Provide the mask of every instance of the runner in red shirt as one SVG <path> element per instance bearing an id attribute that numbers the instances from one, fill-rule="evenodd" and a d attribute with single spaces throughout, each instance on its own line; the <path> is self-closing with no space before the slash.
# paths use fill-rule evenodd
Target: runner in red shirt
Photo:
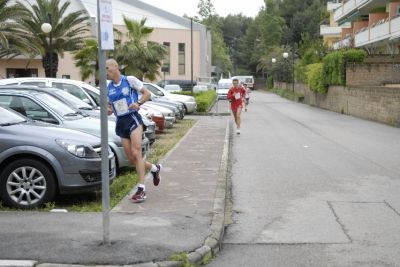
<path id="1" fill-rule="evenodd" d="M 238 79 L 233 79 L 233 82 L 232 80 L 233 85 L 229 90 L 227 96 L 228 101 L 230 102 L 231 108 L 235 121 L 237 128 L 236 132 L 239 136 L 240 132 L 240 122 L 241 124 L 240 116 L 244 103 L 245 89 L 241 86 L 239 86 L 239 84 Z"/>

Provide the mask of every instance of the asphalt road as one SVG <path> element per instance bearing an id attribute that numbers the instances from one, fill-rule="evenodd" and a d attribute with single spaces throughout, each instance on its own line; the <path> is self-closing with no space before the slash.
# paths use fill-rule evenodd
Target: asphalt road
<path id="1" fill-rule="evenodd" d="M 243 112 L 241 135 L 233 138 L 231 179 L 232 185 L 232 224 L 227 228 L 221 253 L 207 266 L 214 267 L 243 266 L 400 266 L 400 129 L 377 123 L 323 110 L 306 105 L 292 102 L 275 95 L 255 91 L 251 95 L 251 101 L 248 112 Z"/>

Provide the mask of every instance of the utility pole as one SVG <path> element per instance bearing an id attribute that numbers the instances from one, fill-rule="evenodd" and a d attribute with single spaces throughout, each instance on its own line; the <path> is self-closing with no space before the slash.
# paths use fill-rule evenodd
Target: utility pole
<path id="1" fill-rule="evenodd" d="M 191 17 L 191 92 L 193 96 L 193 89 L 194 85 L 193 80 L 193 17 Z"/>

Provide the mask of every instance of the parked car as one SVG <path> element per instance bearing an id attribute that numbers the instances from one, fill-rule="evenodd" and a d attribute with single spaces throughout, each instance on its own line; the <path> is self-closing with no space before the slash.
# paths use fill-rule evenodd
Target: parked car
<path id="1" fill-rule="evenodd" d="M 197 93 L 204 92 L 208 91 L 210 89 L 206 86 L 208 85 L 197 85 L 193 87 L 193 93 Z"/>
<path id="2" fill-rule="evenodd" d="M 256 89 L 256 85 L 254 79 L 254 77 L 249 75 L 250 76 L 233 76 L 232 79 L 236 78 L 237 80 L 238 78 L 239 83 L 242 84 L 244 83 L 247 84 L 248 88 L 252 89 L 250 90 L 254 90 Z"/>
<path id="3" fill-rule="evenodd" d="M 229 89 L 232 85 L 232 79 L 220 79 L 218 82 L 216 93 L 217 93 L 217 98 L 220 99 L 225 99 L 227 98 L 227 94 L 229 90 Z"/>
<path id="4" fill-rule="evenodd" d="M 164 90 L 165 90 L 171 93 L 182 92 L 182 88 L 179 85 L 175 84 L 168 84 L 164 86 Z"/>
<path id="5" fill-rule="evenodd" d="M 100 107 L 94 107 L 89 105 L 73 95 L 63 90 L 56 88 L 48 87 L 28 86 L 21 85 L 17 86 L 13 86 L 12 89 L 19 90 L 25 90 L 36 91 L 45 93 L 49 94 L 54 97 L 66 104 L 77 112 L 84 116 L 89 116 L 100 119 Z M 145 129 L 144 134 L 152 144 L 155 140 L 155 123 L 146 117 L 142 118 Z M 108 120 L 116 121 L 115 116 L 108 116 Z M 11 88 L 8 86 L 0 86 L 0 90 Z"/>
<path id="6" fill-rule="evenodd" d="M 0 196 L 4 204 L 20 209 L 34 208 L 53 199 L 57 194 L 76 193 L 98 189 L 101 187 L 101 140 L 96 136 L 78 131 L 32 121 L 12 110 L 0 106 Z M 109 176 L 110 180 L 114 179 L 116 174 L 115 158 L 113 153 L 109 149 Z"/>
<path id="7" fill-rule="evenodd" d="M 96 88 L 84 82 L 76 80 L 66 79 L 53 78 L 33 77 L 26 77 L 24 78 L 14 78 L 4 79 L 0 80 L 0 85 L 33 85 L 41 87 L 45 87 L 46 86 L 61 89 L 77 97 L 92 106 L 100 106 L 100 97 L 96 98 L 96 95 L 91 94 L 92 90 L 96 90 Z"/>
<path id="8" fill-rule="evenodd" d="M 167 108 L 155 105 L 148 101 L 141 105 L 140 109 L 150 110 L 152 112 L 156 111 L 161 112 L 164 117 L 165 121 L 165 126 L 166 128 L 170 128 L 173 127 L 173 124 L 176 120 L 175 113 L 171 110 Z"/>
<path id="9" fill-rule="evenodd" d="M 157 96 L 163 99 L 163 98 L 183 103 L 185 107 L 186 111 L 186 113 L 191 113 L 195 111 L 197 105 L 195 100 L 194 97 L 190 96 L 176 94 L 172 94 L 159 86 L 157 84 L 144 82 L 144 87 L 146 88 Z"/>
<path id="10" fill-rule="evenodd" d="M 162 80 L 156 84 L 164 89 L 165 85 L 171 84 L 175 84 L 179 85 L 182 89 L 184 91 L 189 91 L 191 90 L 193 86 L 197 85 L 197 82 L 195 81 L 193 81 L 193 85 L 191 80 Z"/>
<path id="11" fill-rule="evenodd" d="M 13 86 L 12 89 L 19 90 L 32 90 L 42 92 L 49 94 L 68 105 L 70 107 L 79 112 L 83 115 L 87 115 L 99 118 L 100 116 L 100 111 L 99 107 L 94 107 L 88 104 L 80 99 L 69 93 L 61 89 L 50 87 L 29 86 L 27 85 L 21 85 L 17 86 Z M 7 89 L 11 88 L 8 86 L 4 86 L 0 85 L 0 89 Z"/>
<path id="12" fill-rule="evenodd" d="M 151 92 L 151 98 L 150 100 L 154 103 L 159 104 L 163 104 L 165 105 L 174 107 L 178 109 L 179 113 L 179 118 L 177 119 L 183 119 L 186 113 L 184 104 L 180 102 L 175 101 L 160 97 L 157 96 Z"/>
<path id="13" fill-rule="evenodd" d="M 101 123 L 99 119 L 91 117 L 84 117 L 57 99 L 43 92 L 16 90 L 14 90 L 11 85 L 9 90 L 0 90 L 0 105 L 8 107 L 31 119 L 45 122 L 61 126 L 65 128 L 83 131 L 100 137 L 100 127 Z M 115 122 L 111 121 L 108 121 L 108 137 L 109 144 L 116 158 L 117 167 L 119 168 L 129 166 L 129 161 L 124 151 L 120 138 L 115 133 Z M 142 144 L 142 149 L 143 155 L 146 155 L 150 145 L 148 139 L 144 137 Z"/>

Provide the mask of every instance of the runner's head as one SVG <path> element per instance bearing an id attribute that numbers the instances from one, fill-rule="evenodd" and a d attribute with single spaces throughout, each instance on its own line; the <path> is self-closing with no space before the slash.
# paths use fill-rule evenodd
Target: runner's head
<path id="1" fill-rule="evenodd" d="M 120 77 L 119 65 L 118 64 L 115 59 L 109 59 L 106 61 L 106 65 L 107 79 L 112 80 L 115 82 L 118 82 Z"/>
<path id="2" fill-rule="evenodd" d="M 237 78 L 234 78 L 232 81 L 233 87 L 236 87 L 234 88 L 238 87 L 239 82 Z"/>

